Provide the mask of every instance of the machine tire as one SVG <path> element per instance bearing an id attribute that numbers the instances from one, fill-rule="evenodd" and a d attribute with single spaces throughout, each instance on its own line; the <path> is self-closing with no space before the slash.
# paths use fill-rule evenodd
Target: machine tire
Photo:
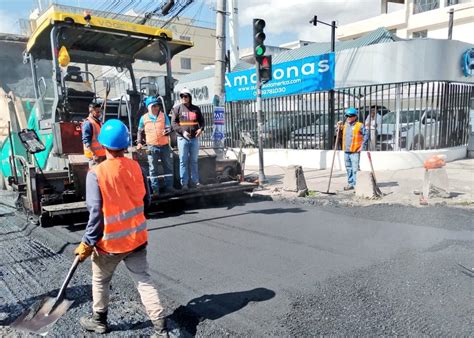
<path id="1" fill-rule="evenodd" d="M 39 219 L 39 223 L 41 227 L 49 227 L 53 225 L 53 222 L 52 217 L 45 213 L 44 213 L 40 215 Z"/>

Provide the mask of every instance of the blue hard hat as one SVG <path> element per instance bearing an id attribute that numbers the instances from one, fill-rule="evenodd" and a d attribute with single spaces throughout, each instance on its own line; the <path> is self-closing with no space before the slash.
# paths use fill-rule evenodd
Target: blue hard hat
<path id="1" fill-rule="evenodd" d="M 149 105 L 160 104 L 161 104 L 160 102 L 156 97 L 152 96 L 148 96 L 145 100 L 145 106 L 148 108 Z"/>
<path id="2" fill-rule="evenodd" d="M 358 111 L 353 107 L 348 108 L 345 112 L 345 116 L 351 117 L 352 116 L 356 116 L 358 115 Z"/>
<path id="3" fill-rule="evenodd" d="M 118 150 L 125 149 L 129 146 L 130 142 L 129 131 L 124 123 L 117 119 L 110 119 L 104 123 L 104 124 L 101 128 L 100 133 L 98 139 L 99 143 L 103 145 L 106 148 L 113 150 Z"/>

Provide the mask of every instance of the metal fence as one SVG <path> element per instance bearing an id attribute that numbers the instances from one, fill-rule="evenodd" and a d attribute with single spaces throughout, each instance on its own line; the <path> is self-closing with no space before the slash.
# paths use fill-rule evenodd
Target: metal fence
<path id="1" fill-rule="evenodd" d="M 469 114 L 474 98 L 474 85 L 433 81 L 429 82 L 403 83 L 374 85 L 337 89 L 335 93 L 335 121 L 343 121 L 345 110 L 349 107 L 356 107 L 359 112 L 359 121 L 366 123 L 370 141 L 369 146 L 371 150 L 396 150 L 435 149 L 462 145 L 468 143 L 469 127 Z M 329 126 L 329 92 L 312 93 L 272 98 L 262 100 L 263 114 L 263 138 L 264 148 L 307 149 L 332 149 L 335 139 L 329 139 L 328 129 L 336 126 Z M 241 132 L 247 132 L 257 145 L 258 137 L 256 106 L 255 100 L 226 103 L 225 125 L 226 129 L 224 145 L 238 148 Z M 213 119 L 213 105 L 201 106 L 208 127 L 201 142 L 203 146 L 213 147 L 212 131 Z"/>

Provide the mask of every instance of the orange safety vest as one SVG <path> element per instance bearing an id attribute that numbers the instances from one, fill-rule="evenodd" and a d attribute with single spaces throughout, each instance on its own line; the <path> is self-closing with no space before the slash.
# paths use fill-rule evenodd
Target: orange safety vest
<path id="1" fill-rule="evenodd" d="M 92 169 L 96 174 L 102 198 L 102 209 L 104 221 L 103 237 L 95 245 L 100 249 L 108 253 L 124 253 L 129 252 L 146 243 L 148 238 L 145 215 L 144 214 L 144 197 L 146 193 L 141 169 L 139 165 L 136 161 L 123 157 L 108 159 Z"/>
<path id="2" fill-rule="evenodd" d="M 101 126 L 95 119 L 90 116 L 89 116 L 85 119 L 90 122 L 93 129 L 92 138 L 90 146 L 91 151 L 86 148 L 85 143 L 84 146 L 84 154 L 87 158 L 92 159 L 94 154 L 97 156 L 106 156 L 105 148 L 98 142 L 98 135 L 100 134 Z"/>
<path id="3" fill-rule="evenodd" d="M 362 150 L 363 140 L 363 136 L 361 132 L 360 133 L 361 127 L 364 125 L 360 122 L 356 122 L 354 127 L 353 129 L 351 146 L 350 147 L 349 152 L 353 153 L 355 152 L 359 152 Z M 342 142 L 342 149 L 345 150 L 346 144 L 346 129 L 347 125 L 344 125 L 343 131 Z"/>
<path id="4" fill-rule="evenodd" d="M 150 117 L 148 112 L 143 116 L 143 120 L 146 142 L 149 145 L 161 146 L 169 144 L 169 135 L 163 135 L 163 131 L 165 130 L 165 118 L 164 113 L 159 113 L 159 114 L 154 122 Z"/>

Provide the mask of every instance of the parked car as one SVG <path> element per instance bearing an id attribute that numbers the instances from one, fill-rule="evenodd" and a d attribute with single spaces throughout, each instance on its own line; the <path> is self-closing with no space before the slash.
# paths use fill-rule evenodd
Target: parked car
<path id="1" fill-rule="evenodd" d="M 293 112 L 289 113 L 282 113 L 273 116 L 264 122 L 263 129 L 264 143 L 265 147 L 276 148 L 284 148 L 290 138 L 292 132 L 298 129 L 315 123 L 319 116 L 315 113 L 306 113 L 300 112 L 296 113 Z"/>
<path id="2" fill-rule="evenodd" d="M 439 111 L 431 108 L 426 109 L 406 110 L 400 110 L 399 123 L 399 148 L 402 149 L 412 150 L 425 149 L 425 147 L 436 147 L 439 139 Z M 381 150 L 393 150 L 395 145 L 396 120 L 397 116 L 395 111 L 384 115 L 382 119 L 382 124 L 378 128 L 377 143 Z"/>
<path id="3" fill-rule="evenodd" d="M 317 115 L 319 117 L 314 123 L 292 131 L 286 146 L 290 149 L 325 149 L 325 143 L 329 141 L 327 140 L 328 134 L 328 124 L 329 118 L 327 113 Z M 336 115 L 333 128 L 336 130 L 336 126 L 337 120 L 343 116 L 345 109 L 337 109 L 334 115 Z M 334 132 L 334 138 L 328 142 L 330 142 L 332 148 L 335 142 L 336 132 Z"/>
<path id="4" fill-rule="evenodd" d="M 283 148 L 286 144 L 291 134 L 294 130 L 315 122 L 318 118 L 317 113 L 293 112 L 280 112 L 278 113 L 272 113 L 269 118 L 263 122 L 263 133 L 264 147 L 269 148 Z M 247 132 L 257 145 L 258 143 L 258 126 L 256 116 L 252 116 L 239 119 L 227 127 L 227 136 L 228 134 L 227 146 L 236 146 L 238 139 L 239 132 Z"/>
<path id="5" fill-rule="evenodd" d="M 377 109 L 377 114 L 378 114 L 383 117 L 385 115 L 391 112 L 390 111 L 390 110 L 384 106 L 375 104 L 370 105 L 372 106 L 364 106 L 359 108 L 359 118 L 363 117 L 364 122 L 367 117 L 372 109 L 375 108 Z"/>

